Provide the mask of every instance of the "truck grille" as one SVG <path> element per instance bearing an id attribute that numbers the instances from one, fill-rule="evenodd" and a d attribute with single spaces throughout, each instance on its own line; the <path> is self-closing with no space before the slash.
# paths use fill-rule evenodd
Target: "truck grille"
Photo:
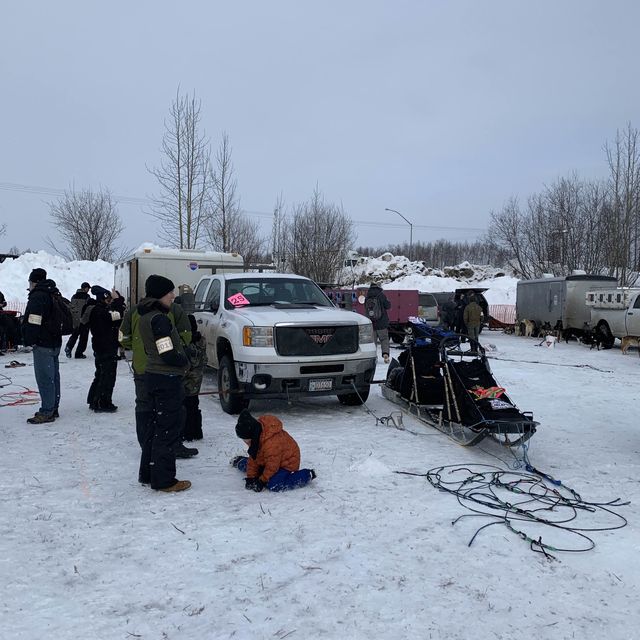
<path id="1" fill-rule="evenodd" d="M 275 328 L 275 347 L 278 354 L 284 356 L 320 356 L 355 353 L 358 349 L 358 325 L 344 326 L 298 327 L 283 326 Z"/>

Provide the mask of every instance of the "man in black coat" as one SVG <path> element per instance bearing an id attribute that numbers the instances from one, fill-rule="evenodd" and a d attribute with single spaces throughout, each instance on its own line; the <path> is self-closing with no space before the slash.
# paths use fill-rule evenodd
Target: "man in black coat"
<path id="1" fill-rule="evenodd" d="M 65 347 L 65 353 L 66 357 L 71 358 L 74 345 L 78 342 L 75 354 L 75 358 L 83 359 L 86 358 L 84 352 L 87 346 L 89 333 L 89 325 L 81 321 L 83 312 L 90 298 L 89 292 L 90 288 L 90 284 L 84 281 L 81 286 L 71 298 L 71 308 L 74 328 Z"/>
<path id="2" fill-rule="evenodd" d="M 389 335 L 388 333 L 389 321 L 387 310 L 392 306 L 380 286 L 372 282 L 368 290 L 365 300 L 365 313 L 372 322 L 374 333 L 374 344 L 380 341 L 381 348 L 383 359 L 385 363 L 389 363 Z"/>
<path id="3" fill-rule="evenodd" d="M 110 291 L 98 285 L 91 287 L 91 292 L 95 297 L 96 303 L 90 308 L 89 325 L 92 336 L 92 345 L 95 361 L 95 375 L 88 394 L 87 401 L 91 410 L 97 412 L 115 412 L 117 408 L 112 401 L 112 396 L 116 378 L 118 355 L 118 333 L 124 309 L 124 299 L 120 297 L 113 299 Z"/>
<path id="4" fill-rule="evenodd" d="M 23 322 L 23 336 L 24 344 L 33 347 L 33 361 L 36 380 L 41 400 L 41 406 L 34 416 L 26 421 L 32 424 L 52 423 L 58 416 L 60 397 L 59 355 L 62 342 L 61 327 L 53 319 L 53 295 L 60 295 L 54 281 L 47 278 L 45 269 L 37 268 L 32 270 L 29 279 L 29 294 Z"/>
<path id="5" fill-rule="evenodd" d="M 455 329 L 456 323 L 456 302 L 454 298 L 454 294 L 451 294 L 441 308 L 441 320 L 442 324 L 446 330 L 451 331 Z"/>

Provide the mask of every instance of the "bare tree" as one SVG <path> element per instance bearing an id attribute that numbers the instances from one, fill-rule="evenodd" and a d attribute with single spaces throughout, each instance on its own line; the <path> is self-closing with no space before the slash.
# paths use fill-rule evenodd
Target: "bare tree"
<path id="1" fill-rule="evenodd" d="M 611 195 L 610 214 L 608 237 L 609 250 L 608 261 L 612 271 L 623 285 L 634 283 L 640 266 L 640 132 L 629 124 L 623 132 L 617 131 L 613 146 L 605 144 L 605 151 L 610 172 L 609 182 Z"/>
<path id="2" fill-rule="evenodd" d="M 287 266 L 294 273 L 306 276 L 318 282 L 332 282 L 343 263 L 347 252 L 355 243 L 355 235 L 352 222 L 340 206 L 325 202 L 324 197 L 316 186 L 310 201 L 294 205 L 291 220 L 287 223 L 286 243 Z"/>
<path id="3" fill-rule="evenodd" d="M 272 231 L 271 238 L 271 258 L 273 263 L 278 271 L 284 271 L 286 263 L 286 216 L 284 199 L 282 193 L 278 197 L 274 206 Z"/>
<path id="4" fill-rule="evenodd" d="M 245 268 L 249 268 L 250 265 L 259 262 L 267 247 L 267 238 L 261 234 L 258 226 L 244 212 L 237 212 L 228 223 L 229 236 L 232 250 L 243 256 Z"/>
<path id="5" fill-rule="evenodd" d="M 109 191 L 105 189 L 95 192 L 88 190 L 75 191 L 73 189 L 65 192 L 58 201 L 49 204 L 52 221 L 63 243 L 63 248 L 59 249 L 52 240 L 46 239 L 49 246 L 68 260 L 86 260 L 90 261 L 103 260 L 111 263 L 119 256 L 115 245 L 124 228 L 115 203 Z"/>
<path id="6" fill-rule="evenodd" d="M 241 209 L 239 199 L 237 195 L 237 181 L 234 174 L 234 168 L 232 160 L 232 149 L 227 132 L 223 133 L 221 142 L 215 157 L 215 166 L 211 170 L 210 180 L 211 186 L 211 213 L 206 221 L 206 233 L 209 245 L 216 250 L 224 252 L 236 252 L 242 255 L 244 259 L 245 267 L 257 261 L 266 248 L 266 238 L 261 235 L 259 227 L 253 223 Z"/>
<path id="7" fill-rule="evenodd" d="M 6 232 L 6 224 L 2 223 L 4 224 L 0 224 L 0 237 L 4 236 Z"/>
<path id="8" fill-rule="evenodd" d="M 211 178 L 209 141 L 200 128 L 200 118 L 201 103 L 194 96 L 181 96 L 178 89 L 175 99 L 171 106 L 169 119 L 165 121 L 165 131 L 162 144 L 163 159 L 159 167 L 148 170 L 156 178 L 160 186 L 160 195 L 154 197 L 151 214 L 161 222 L 160 238 L 174 248 L 197 249 L 203 229 L 205 219 L 210 215 Z"/>
<path id="9" fill-rule="evenodd" d="M 236 194 L 237 186 L 232 159 L 232 150 L 227 133 L 223 133 L 221 142 L 215 157 L 215 167 L 212 167 L 210 174 L 212 206 L 212 212 L 207 221 L 206 231 L 209 243 L 214 249 L 225 252 L 235 250 L 233 245 L 236 238 L 232 237 L 232 228 L 235 220 L 240 214 L 239 201 Z"/>

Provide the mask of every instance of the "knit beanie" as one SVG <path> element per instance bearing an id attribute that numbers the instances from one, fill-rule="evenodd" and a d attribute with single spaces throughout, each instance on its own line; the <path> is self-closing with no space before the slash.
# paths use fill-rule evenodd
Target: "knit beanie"
<path id="1" fill-rule="evenodd" d="M 145 293 L 147 297 L 158 299 L 163 297 L 174 290 L 175 286 L 173 282 L 167 278 L 160 275 L 153 274 L 148 277 L 145 283 Z"/>
<path id="2" fill-rule="evenodd" d="M 239 415 L 236 427 L 236 433 L 239 438 L 244 439 L 256 440 L 259 439 L 262 429 L 261 423 L 253 417 L 247 409 L 243 409 Z"/>
<path id="3" fill-rule="evenodd" d="M 96 297 L 96 300 L 100 301 L 104 300 L 111 295 L 110 291 L 98 285 L 94 285 L 91 289 L 91 293 Z"/>
<path id="4" fill-rule="evenodd" d="M 43 281 L 47 279 L 47 273 L 44 269 L 40 268 L 36 268 L 32 270 L 29 276 L 29 282 L 37 283 Z"/>

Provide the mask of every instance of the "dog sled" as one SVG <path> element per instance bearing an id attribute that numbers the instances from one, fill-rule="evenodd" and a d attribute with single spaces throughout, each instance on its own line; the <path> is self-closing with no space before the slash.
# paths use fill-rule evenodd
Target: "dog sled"
<path id="1" fill-rule="evenodd" d="M 486 438 L 491 438 L 503 446 L 514 447 L 526 442 L 535 432 L 539 423 L 533 420 L 533 413 L 520 411 L 504 389 L 498 385 L 491 372 L 484 348 L 478 343 L 465 336 L 415 323 L 413 340 L 399 356 L 390 363 L 385 384 L 381 387 L 383 396 L 426 424 L 437 429 L 464 446 L 474 446 Z"/>

